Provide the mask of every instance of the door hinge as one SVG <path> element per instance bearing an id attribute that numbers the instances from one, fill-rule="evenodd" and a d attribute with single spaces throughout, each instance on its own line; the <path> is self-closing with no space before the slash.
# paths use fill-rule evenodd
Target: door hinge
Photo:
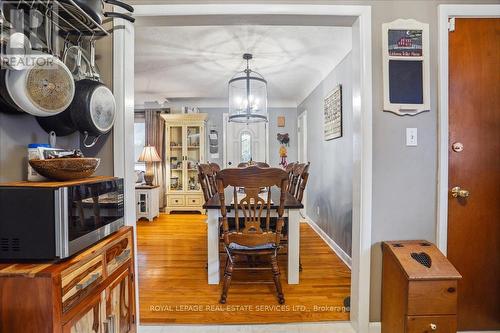
<path id="1" fill-rule="evenodd" d="M 132 324 L 135 324 L 135 316 L 136 315 L 132 314 Z"/>
<path id="2" fill-rule="evenodd" d="M 130 278 L 132 283 L 134 283 L 134 273 L 130 273 Z"/>
<path id="3" fill-rule="evenodd" d="M 448 24 L 448 28 L 449 32 L 454 32 L 455 30 L 455 18 L 453 17 L 449 19 Z"/>

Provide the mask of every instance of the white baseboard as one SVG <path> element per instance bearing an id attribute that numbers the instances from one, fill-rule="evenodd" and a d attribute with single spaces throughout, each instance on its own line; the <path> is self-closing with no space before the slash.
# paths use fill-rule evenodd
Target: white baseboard
<path id="1" fill-rule="evenodd" d="M 340 258 L 351 270 L 352 264 L 352 260 L 350 256 L 345 252 L 341 248 L 337 243 L 318 226 L 312 219 L 307 216 L 306 216 L 305 220 L 317 234 L 321 237 Z"/>
<path id="2" fill-rule="evenodd" d="M 379 322 L 370 322 L 369 325 L 369 333 L 380 333 L 381 331 L 381 323 Z M 500 331 L 458 331 L 458 333 L 500 333 Z"/>
<path id="3" fill-rule="evenodd" d="M 381 322 L 370 322 L 369 325 L 369 333 L 380 333 L 381 331 Z"/>

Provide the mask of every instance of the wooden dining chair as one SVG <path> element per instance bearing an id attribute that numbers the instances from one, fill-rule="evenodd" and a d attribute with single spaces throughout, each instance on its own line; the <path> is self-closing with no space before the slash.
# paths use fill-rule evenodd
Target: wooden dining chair
<path id="1" fill-rule="evenodd" d="M 296 163 L 297 162 L 292 162 L 288 164 L 287 165 L 285 168 L 286 173 L 287 171 L 288 177 L 288 182 L 287 191 L 290 192 L 290 187 L 292 183 L 293 170 Z"/>
<path id="2" fill-rule="evenodd" d="M 205 201 L 208 201 L 214 195 L 217 193 L 217 188 L 215 178 L 216 173 L 214 172 L 212 167 L 208 164 L 201 163 L 197 165 L 198 171 L 198 179 L 201 186 Z"/>
<path id="3" fill-rule="evenodd" d="M 223 230 L 224 247 L 227 253 L 223 285 L 220 302 L 225 305 L 227 298 L 227 294 L 231 283 L 233 271 L 241 269 L 257 269 L 250 267 L 235 267 L 235 256 L 245 256 L 266 257 L 270 259 L 270 267 L 261 269 L 268 269 L 272 271 L 278 299 L 280 305 L 285 302 L 280 280 L 280 272 L 277 259 L 282 234 L 284 206 L 288 176 L 284 170 L 277 168 L 262 168 L 255 166 L 244 168 L 225 169 L 218 173 L 216 178 L 221 204 L 221 211 Z M 231 230 L 229 226 L 224 189 L 229 186 L 233 186 L 234 214 L 235 228 Z M 277 186 L 280 192 L 277 214 L 277 221 L 273 229 L 271 225 L 271 192 L 273 186 Z M 245 193 L 239 196 L 237 188 L 245 188 Z M 260 195 L 262 188 L 267 188 L 267 193 Z"/>
<path id="4" fill-rule="evenodd" d="M 310 162 L 306 163 L 308 164 L 303 164 L 299 166 L 297 172 L 299 175 L 298 182 L 296 188 L 296 193 L 295 191 L 294 196 L 301 204 L 302 202 L 307 183 L 309 175 L 309 172 Z"/>
<path id="5" fill-rule="evenodd" d="M 210 168 L 211 166 L 213 172 L 216 174 L 221 171 L 221 169 L 219 165 L 217 163 L 211 162 L 210 164 L 209 162 Z"/>
<path id="6" fill-rule="evenodd" d="M 252 161 L 250 162 L 243 162 L 238 164 L 238 168 L 243 168 L 251 166 L 257 166 L 263 168 L 267 168 L 271 166 L 268 163 L 264 162 L 256 162 Z"/>
<path id="7" fill-rule="evenodd" d="M 310 162 L 306 163 L 300 163 L 290 163 L 285 170 L 288 172 L 289 178 L 289 184 L 287 190 L 292 195 L 301 203 L 302 203 L 303 198 L 309 175 Z M 281 245 L 288 250 L 288 220 L 289 219 L 285 218 L 285 224 L 283 230 L 283 236 L 281 241 Z M 301 259 L 299 256 L 299 271 L 302 271 L 303 268 Z"/>

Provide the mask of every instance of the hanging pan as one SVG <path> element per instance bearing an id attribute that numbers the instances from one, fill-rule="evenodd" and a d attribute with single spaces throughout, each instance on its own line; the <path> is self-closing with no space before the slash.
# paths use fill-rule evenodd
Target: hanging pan
<path id="1" fill-rule="evenodd" d="M 70 134 L 78 130 L 84 135 L 83 145 L 88 148 L 93 146 L 103 134 L 108 133 L 113 127 L 116 115 L 116 104 L 115 99 L 110 89 L 98 80 L 98 72 L 95 66 L 95 46 L 93 40 L 90 43 L 90 63 L 85 65 L 88 70 L 86 74 L 86 78 L 79 80 L 75 83 L 75 94 L 72 102 L 66 110 L 57 116 L 45 118 L 37 118 L 38 122 L 45 131 L 49 132 L 53 130 L 58 136 L 62 136 Z M 81 66 L 80 60 L 78 60 L 77 68 Z M 86 58 L 77 58 L 84 59 L 83 63 L 86 63 Z"/>
<path id="2" fill-rule="evenodd" d="M 43 53 L 39 51 L 24 52 L 19 58 L 21 66 L 14 66 L 1 72 L 0 85 L 0 94 L 3 100 L 14 108 L 36 116 L 46 117 L 55 115 L 65 110 L 70 104 L 73 98 L 75 90 L 75 86 L 72 75 L 64 63 L 52 54 Z M 15 42 L 14 38 L 20 35 L 24 38 L 27 37 L 20 33 L 15 33 L 10 36 L 9 43 L 10 48 Z M 49 51 L 52 52 L 49 40 L 51 38 L 47 38 Z M 24 43 L 25 48 L 29 49 L 31 45 Z M 50 29 L 48 27 L 46 31 L 48 37 Z M 47 28 L 50 24 L 46 23 Z"/>

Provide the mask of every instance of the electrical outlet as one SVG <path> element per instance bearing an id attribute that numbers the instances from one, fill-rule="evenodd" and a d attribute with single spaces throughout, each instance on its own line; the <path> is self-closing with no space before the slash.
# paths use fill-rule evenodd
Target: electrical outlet
<path id="1" fill-rule="evenodd" d="M 321 207 L 317 206 L 317 215 L 320 216 L 320 208 Z"/>

